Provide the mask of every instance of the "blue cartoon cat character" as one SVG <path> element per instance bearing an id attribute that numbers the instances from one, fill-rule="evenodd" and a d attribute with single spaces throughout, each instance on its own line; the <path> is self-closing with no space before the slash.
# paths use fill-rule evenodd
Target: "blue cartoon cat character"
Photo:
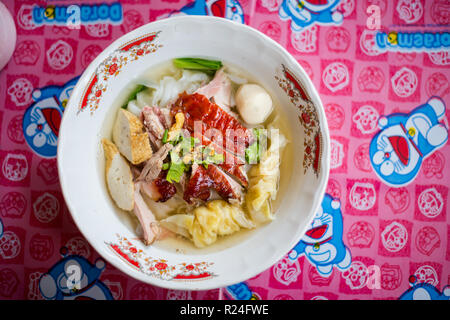
<path id="1" fill-rule="evenodd" d="M 291 27 L 292 31 L 297 32 L 301 31 L 316 23 L 321 24 L 331 24 L 340 25 L 343 21 L 343 14 L 336 9 L 340 1 L 341 0 L 284 0 L 279 9 L 279 15 L 282 20 L 291 20 Z"/>
<path id="2" fill-rule="evenodd" d="M 398 187 L 403 186 L 411 182 L 417 175 L 424 159 L 443 146 L 448 141 L 448 130 L 445 125 L 440 122 L 445 115 L 445 104 L 439 97 L 432 97 L 424 104 L 416 108 L 408 114 L 400 113 L 393 114 L 385 117 L 380 117 L 378 123 L 381 131 L 376 134 L 371 141 L 369 150 L 371 163 L 374 170 L 381 180 L 391 186 Z"/>
<path id="3" fill-rule="evenodd" d="M 341 271 L 348 269 L 351 264 L 351 255 L 349 249 L 343 244 L 343 224 L 340 201 L 337 199 L 333 199 L 330 195 L 325 194 L 322 204 L 315 216 L 310 226 L 302 238 L 289 254 L 289 258 L 293 260 L 297 259 L 300 255 L 304 254 L 311 264 L 315 266 L 319 274 L 324 277 L 329 277 L 333 270 L 334 265 Z"/>
<path id="4" fill-rule="evenodd" d="M 169 16 L 178 15 L 206 15 L 220 17 L 224 18 L 240 23 L 244 24 L 244 14 L 243 9 L 240 3 L 236 0 L 194 0 L 193 2 L 189 3 L 178 11 L 172 12 Z"/>
<path id="5" fill-rule="evenodd" d="M 48 158 L 52 158 L 56 156 L 57 140 L 59 132 L 59 128 L 63 112 L 72 91 L 78 80 L 78 76 L 66 83 L 62 86 L 52 85 L 39 89 L 35 90 L 32 95 L 34 102 L 24 113 L 22 126 L 25 140 L 30 148 L 41 157 Z"/>
<path id="6" fill-rule="evenodd" d="M 420 283 L 413 286 L 405 292 L 400 296 L 399 300 L 439 300 L 450 301 L 450 286 L 445 286 L 441 292 L 434 286 L 428 283 Z"/>
<path id="7" fill-rule="evenodd" d="M 98 259 L 93 265 L 83 257 L 78 255 L 67 255 L 67 250 L 62 248 L 61 253 L 63 258 L 58 262 L 46 273 L 41 276 L 39 283 L 39 288 L 42 296 L 47 300 L 113 300 L 112 294 L 106 285 L 101 282 L 99 278 L 105 267 L 105 263 L 102 259 Z"/>

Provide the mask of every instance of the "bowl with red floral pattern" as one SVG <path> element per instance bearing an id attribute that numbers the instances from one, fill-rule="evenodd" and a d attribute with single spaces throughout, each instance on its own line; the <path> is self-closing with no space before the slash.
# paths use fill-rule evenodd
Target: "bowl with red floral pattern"
<path id="1" fill-rule="evenodd" d="M 251 27 L 217 17 L 182 16 L 170 18 L 150 23 L 123 35 L 102 51 L 86 69 L 75 86 L 65 109 L 59 132 L 57 159 L 61 186 L 66 203 L 76 225 L 95 250 L 109 263 L 131 277 L 156 286 L 184 290 L 204 290 L 228 286 L 256 276 L 287 255 L 305 233 L 323 199 L 330 168 L 330 140 L 324 110 L 319 96 L 307 74 L 293 57 L 276 42 Z"/>

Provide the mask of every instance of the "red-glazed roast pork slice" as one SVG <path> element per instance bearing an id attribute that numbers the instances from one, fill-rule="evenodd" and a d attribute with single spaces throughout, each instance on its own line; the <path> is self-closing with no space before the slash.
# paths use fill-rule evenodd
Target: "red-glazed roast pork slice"
<path id="1" fill-rule="evenodd" d="M 211 195 L 210 189 L 213 188 L 223 199 L 234 199 L 240 202 L 243 194 L 241 186 L 218 167 L 214 165 L 208 165 L 207 169 L 200 165 L 193 165 L 192 173 L 184 193 L 184 200 L 191 204 L 195 198 L 205 201 L 207 201 Z"/>
<path id="2" fill-rule="evenodd" d="M 182 93 L 172 108 L 172 115 L 183 111 L 185 118 L 184 127 L 191 132 L 200 130 L 202 134 L 208 136 L 208 130 L 212 129 L 217 130 L 220 132 L 227 148 L 233 145 L 241 145 L 244 149 L 254 142 L 254 137 L 252 131 L 241 124 L 239 120 L 230 115 L 216 104 L 212 102 L 204 95 L 197 93 L 192 94 Z M 201 124 L 199 128 L 196 127 L 196 122 Z"/>
<path id="3" fill-rule="evenodd" d="M 205 201 L 207 201 L 211 195 L 211 191 L 210 190 L 213 186 L 213 182 L 206 172 L 203 166 L 194 163 L 192 166 L 191 176 L 189 180 L 186 185 L 183 197 L 188 203 L 192 203 L 195 199 L 199 199 Z"/>
<path id="4" fill-rule="evenodd" d="M 208 165 L 208 168 L 205 170 L 214 183 L 214 188 L 222 198 L 227 199 L 225 200 L 233 199 L 241 202 L 243 194 L 242 187 L 232 178 L 223 171 L 216 165 Z"/>
<path id="5" fill-rule="evenodd" d="M 214 150 L 216 154 L 223 154 L 223 162 L 217 165 L 223 170 L 229 174 L 233 176 L 238 180 L 240 184 L 247 188 L 248 184 L 248 179 L 243 169 L 243 165 L 245 164 L 244 155 L 240 156 L 235 154 L 227 149 L 223 148 L 221 144 L 211 140 L 208 137 L 194 133 L 194 137 L 198 139 L 203 146 L 207 146 Z"/>

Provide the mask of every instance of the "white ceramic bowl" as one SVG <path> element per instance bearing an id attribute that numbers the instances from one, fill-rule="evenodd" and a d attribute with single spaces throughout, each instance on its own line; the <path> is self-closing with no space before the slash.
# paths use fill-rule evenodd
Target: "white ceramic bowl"
<path id="1" fill-rule="evenodd" d="M 252 28 L 220 18 L 184 16 L 172 18 L 147 24 L 121 37 L 104 50 L 89 66 L 82 75 L 72 93 L 64 114 L 59 133 L 58 148 L 58 166 L 60 181 L 65 200 L 75 222 L 82 233 L 99 254 L 113 265 L 128 275 L 147 283 L 172 289 L 201 290 L 228 286 L 251 278 L 270 267 L 289 252 L 301 238 L 320 204 L 324 194 L 329 173 L 330 161 L 329 135 L 324 110 L 318 95 L 306 73 L 291 55 L 274 41 Z M 238 239 L 232 245 L 179 252 L 169 246 L 154 245 L 145 247 L 138 238 L 136 231 L 124 212 L 115 207 L 106 189 L 104 174 L 104 158 L 100 142 L 103 137 L 110 136 L 110 125 L 117 109 L 123 101 L 118 101 L 118 95 L 124 87 L 150 67 L 177 57 L 213 57 L 241 68 L 266 88 L 279 105 L 279 111 L 286 119 L 285 130 L 289 131 L 291 150 L 282 157 L 283 164 L 293 161 L 287 173 L 282 172 L 280 198 L 275 220 Z"/>
<path id="2" fill-rule="evenodd" d="M 15 48 L 16 40 L 17 35 L 13 17 L 11 15 L 7 8 L 4 4 L 0 2 L 0 42 L 2 45 L 0 48 L 0 72 L 6 64 L 7 64 L 13 53 Z"/>

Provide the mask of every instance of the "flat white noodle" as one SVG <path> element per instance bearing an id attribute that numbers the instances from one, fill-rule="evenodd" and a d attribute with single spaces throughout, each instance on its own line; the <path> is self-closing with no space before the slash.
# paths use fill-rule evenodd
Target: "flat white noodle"
<path id="1" fill-rule="evenodd" d="M 165 107 L 169 103 L 177 99 L 178 95 L 184 91 L 188 93 L 192 93 L 205 83 L 211 79 L 205 73 L 201 72 L 196 72 L 187 70 L 183 70 L 181 78 L 177 80 L 176 78 L 170 76 L 166 76 L 161 79 L 158 88 L 154 91 L 152 103 L 161 107 Z"/>
<path id="2" fill-rule="evenodd" d="M 145 107 L 146 106 L 150 106 L 150 105 L 152 102 L 152 92 L 149 90 L 151 89 L 146 89 L 142 91 L 137 93 L 136 98 L 137 104 L 141 109 Z"/>
<path id="3" fill-rule="evenodd" d="M 129 111 L 138 117 L 140 116 L 141 112 L 141 108 L 137 105 L 136 100 L 132 100 L 128 102 L 127 109 Z"/>
<path id="4" fill-rule="evenodd" d="M 238 76 L 234 74 L 228 73 L 227 74 L 228 76 L 231 81 L 239 85 L 245 84 L 248 83 L 248 80 L 244 78 Z"/>
<path id="5" fill-rule="evenodd" d="M 178 79 L 173 76 L 164 76 L 159 82 L 159 84 L 147 79 L 141 79 L 138 83 L 146 86 L 147 88 L 136 95 L 136 99 L 129 102 L 127 108 L 131 112 L 136 115 L 139 116 L 143 107 L 148 106 L 154 106 L 165 107 L 171 102 L 177 99 L 178 95 L 184 91 L 188 93 L 192 93 L 210 80 L 209 76 L 202 72 L 198 72 L 187 70 L 183 70 L 180 78 Z"/>
<path id="6" fill-rule="evenodd" d="M 138 84 L 143 85 L 149 88 L 156 89 L 157 89 L 159 85 L 153 81 L 149 79 L 139 79 Z"/>

